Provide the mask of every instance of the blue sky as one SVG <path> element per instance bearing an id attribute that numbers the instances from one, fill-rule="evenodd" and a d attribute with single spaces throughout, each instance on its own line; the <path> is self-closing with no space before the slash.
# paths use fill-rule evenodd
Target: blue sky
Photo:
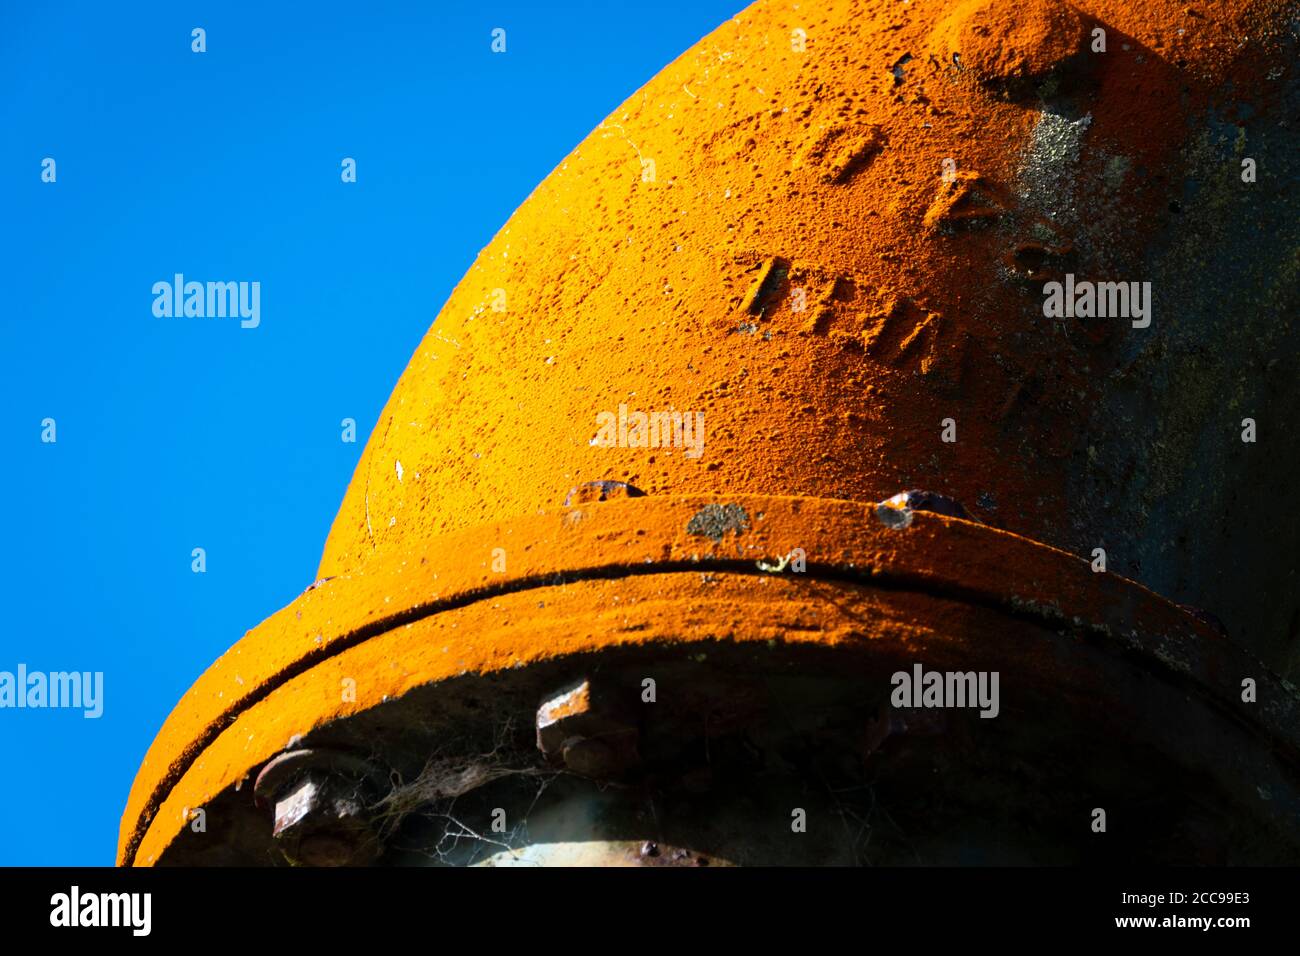
<path id="1" fill-rule="evenodd" d="M 6 621 L 0 629 L 0 671 L 103 671 L 104 714 L 87 720 L 80 711 L 0 709 L 0 864 L 111 864 L 125 798 L 140 760 L 167 713 L 202 670 L 245 632 L 311 584 L 328 529 L 370 430 L 410 355 L 459 277 L 531 189 L 601 120 L 664 65 L 744 5 L 742 0 L 662 0 L 652 4 L 509 3 L 293 5 L 253 4 L 5 4 L 0 16 L 0 260 L 7 301 L 0 317 L 0 493 L 7 531 L 0 555 Z M 151 287 L 179 272 L 193 279 L 260 281 L 261 326 L 242 330 L 236 320 L 156 319 Z M 342 158 L 357 159 L 357 183 L 340 182 Z M 358 443 L 342 443 L 340 421 L 357 420 Z M 507 53 L 491 53 L 491 30 L 506 29 Z M 191 52 L 192 28 L 207 32 L 207 53 Z M 195 547 L 207 550 L 207 573 L 190 571 Z M 41 442 L 44 418 L 56 420 L 57 443 Z M 45 157 L 56 160 L 56 182 L 40 181 Z"/>

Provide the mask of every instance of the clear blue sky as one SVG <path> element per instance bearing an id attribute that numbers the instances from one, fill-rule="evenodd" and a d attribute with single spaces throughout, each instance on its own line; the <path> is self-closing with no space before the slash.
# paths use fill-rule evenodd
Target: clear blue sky
<path id="1" fill-rule="evenodd" d="M 0 545 L 0 671 L 103 671 L 104 715 L 92 721 L 77 711 L 0 709 L 0 864 L 111 864 L 126 794 L 140 760 L 167 713 L 200 673 L 248 629 L 294 598 L 312 579 L 331 520 L 382 404 L 445 298 L 479 251 L 538 182 L 608 113 L 673 58 L 744 5 L 744 0 L 658 0 L 652 4 L 481 2 L 449 4 L 5 4 L 0 16 L 0 269 L 6 299 L 0 317 L 0 491 L 7 530 Z M 261 326 L 242 330 L 236 320 L 155 319 L 151 286 L 179 271 L 194 279 L 260 281 Z M 358 183 L 340 183 L 341 158 L 357 159 Z M 340 420 L 358 421 L 358 443 L 340 442 Z M 191 53 L 191 28 L 207 30 L 207 53 Z M 489 50 L 494 27 L 508 31 L 505 55 Z M 207 573 L 190 571 L 195 546 L 207 549 Z M 41 443 L 41 421 L 57 421 L 57 444 Z M 55 158 L 57 182 L 41 183 L 43 158 Z"/>

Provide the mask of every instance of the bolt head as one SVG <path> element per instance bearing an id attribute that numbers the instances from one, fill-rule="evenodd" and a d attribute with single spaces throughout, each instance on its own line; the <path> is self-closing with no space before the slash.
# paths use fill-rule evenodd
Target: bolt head
<path id="1" fill-rule="evenodd" d="M 284 857 L 293 865 L 314 866 L 364 865 L 376 859 L 381 851 L 379 842 L 369 823 L 360 791 L 361 783 L 348 778 L 318 772 L 310 773 L 293 784 L 276 803 L 273 836 Z"/>
<path id="2" fill-rule="evenodd" d="M 537 746 L 547 757 L 560 762 L 575 773 L 598 778 L 613 776 L 636 764 L 638 733 L 634 722 L 625 715 L 616 696 L 608 689 L 594 689 L 591 681 L 584 679 L 550 696 L 538 709 L 536 722 Z"/>
<path id="3" fill-rule="evenodd" d="M 294 828 L 302 826 L 311 815 L 320 810 L 321 798 L 321 790 L 316 781 L 308 777 L 299 781 L 275 805 L 274 827 L 273 835 L 278 839 L 292 832 Z"/>

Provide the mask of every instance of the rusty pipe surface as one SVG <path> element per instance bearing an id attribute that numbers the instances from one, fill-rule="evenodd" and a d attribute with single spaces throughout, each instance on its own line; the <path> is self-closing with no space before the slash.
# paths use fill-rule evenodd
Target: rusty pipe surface
<path id="1" fill-rule="evenodd" d="M 1236 0 L 1203 12 L 1176 3 L 916 2 L 904 4 L 834 2 L 801 12 L 760 1 L 688 50 L 597 127 L 518 209 L 458 284 L 391 395 L 342 502 L 313 587 L 235 644 L 180 701 L 144 760 L 121 824 L 120 863 L 264 861 L 273 826 L 244 786 L 284 750 L 332 748 L 380 766 L 379 831 L 413 825 L 413 805 L 488 797 L 541 773 L 618 778 L 638 793 L 714 794 L 707 816 L 746 822 L 716 833 L 686 809 L 673 840 L 728 862 L 861 861 L 831 845 L 756 848 L 741 834 L 790 806 L 785 796 L 828 771 L 783 759 L 771 803 L 743 812 L 719 795 L 729 782 L 755 771 L 736 752 L 713 768 L 713 748 L 749 738 L 767 758 L 821 743 L 848 787 L 884 770 L 900 803 L 942 765 L 951 809 L 910 818 L 900 833 L 929 828 L 928 860 L 962 859 L 956 833 L 989 804 L 1020 807 L 1037 836 L 1013 840 L 998 822 L 982 838 L 1026 861 L 1089 859 L 1088 830 L 1035 800 L 1044 785 L 1151 820 L 1173 818 L 1147 851 L 1162 860 L 1192 831 L 1198 859 L 1294 859 L 1299 847 L 1295 673 L 1300 617 L 1294 566 L 1299 512 L 1277 500 L 1295 478 L 1297 249 L 1300 244 L 1293 123 L 1300 100 L 1294 4 Z M 1013 704 L 994 721 L 898 715 L 880 698 L 892 674 L 921 660 L 998 673 Z M 615 703 L 528 761 L 537 707 L 596 668 L 615 676 L 592 685 Z M 573 793 L 588 838 L 637 848 L 648 838 L 641 806 L 599 810 Z M 1159 796 L 1208 780 L 1196 811 L 1170 809 Z M 226 834 L 201 840 L 184 823 L 198 805 Z M 687 688 L 664 705 L 642 700 L 644 680 Z M 571 845 L 574 827 L 555 825 L 553 845 Z M 1241 820 L 1232 837 L 1214 828 L 1225 816 Z M 906 861 L 909 836 L 882 857 Z M 1122 782 L 1147 767 L 1150 787 Z"/>

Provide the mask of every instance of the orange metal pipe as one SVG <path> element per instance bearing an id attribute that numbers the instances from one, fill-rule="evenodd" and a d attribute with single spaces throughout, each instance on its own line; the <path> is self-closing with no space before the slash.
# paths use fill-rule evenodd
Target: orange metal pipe
<path id="1" fill-rule="evenodd" d="M 120 863 L 159 863 L 185 834 L 191 810 L 237 794 L 269 759 L 311 733 L 437 683 L 638 645 L 704 641 L 810 643 L 855 657 L 874 647 L 974 654 L 1002 628 L 989 614 L 1082 627 L 1116 646 L 1130 641 L 1227 699 L 1247 666 L 1215 631 L 1122 577 L 1094 574 L 1084 560 L 1104 527 L 1119 537 L 1129 514 L 1078 491 L 1088 429 L 1112 379 L 1126 372 L 1129 322 L 1083 323 L 1061 334 L 1042 315 L 1042 284 L 1073 270 L 1100 278 L 1140 278 L 1144 253 L 1157 238 L 1191 126 L 1231 77 L 1265 109 L 1284 2 L 1229 0 L 1201 16 L 1180 2 L 916 1 L 910 4 L 831 2 L 798 10 L 760 1 L 693 46 L 611 115 L 533 193 L 470 267 L 411 360 L 365 449 L 325 547 L 316 585 L 248 634 L 204 674 L 173 712 L 145 758 L 121 823 Z M 911 486 L 956 497 L 989 526 L 921 513 L 901 532 L 886 525 L 872 504 Z M 1295 739 L 1296 700 L 1281 689 L 1267 712 L 1238 714 L 1262 734 Z M 856 615 L 770 568 L 797 546 L 807 554 L 810 575 L 856 605 Z M 1113 184 L 1118 176 L 1124 201 L 1081 210 L 1066 202 L 1059 184 Z M 570 490 L 592 481 L 627 482 L 647 497 L 590 503 L 590 490 L 563 507 Z M 638 441 L 637 414 L 683 415 L 656 448 Z M 736 506 L 745 520 L 700 533 L 707 506 Z M 684 575 L 695 564 L 717 568 L 721 591 L 688 587 Z M 1087 121 L 1063 119 L 1040 109 L 1043 95 L 1078 104 Z M 1014 666 L 1056 673 L 1042 649 L 1022 644 Z M 1170 477 L 1196 470 L 1190 447 L 1159 460 Z M 342 678 L 356 680 L 356 699 L 339 699 Z M 1279 651 L 1271 636 L 1255 641 L 1257 654 Z M 1106 32 L 1107 53 L 1093 53 L 1097 28 Z"/>

